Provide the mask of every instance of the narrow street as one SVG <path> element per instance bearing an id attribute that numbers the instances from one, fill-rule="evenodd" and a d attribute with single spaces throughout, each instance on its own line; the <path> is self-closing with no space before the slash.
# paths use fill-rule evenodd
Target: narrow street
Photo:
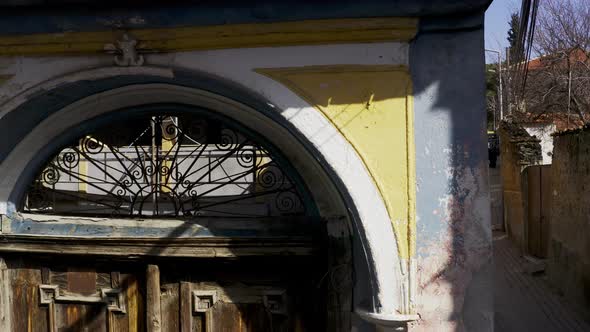
<path id="1" fill-rule="evenodd" d="M 494 261 L 495 265 L 494 280 L 495 331 L 507 332 L 518 331 L 590 331 L 590 324 L 584 320 L 581 312 L 577 310 L 560 296 L 548 285 L 543 273 L 533 274 L 527 272 L 527 268 L 531 263 L 521 256 L 518 249 L 510 241 L 504 233 L 494 232 Z"/>

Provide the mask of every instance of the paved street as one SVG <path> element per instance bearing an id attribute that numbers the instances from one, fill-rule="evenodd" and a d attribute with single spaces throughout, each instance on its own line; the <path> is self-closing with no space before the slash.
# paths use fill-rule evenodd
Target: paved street
<path id="1" fill-rule="evenodd" d="M 495 330 L 503 332 L 522 331 L 590 331 L 590 324 L 582 318 L 582 314 L 578 311 L 548 286 L 543 273 L 532 275 L 526 272 L 526 267 L 529 262 L 520 255 L 519 251 L 509 240 L 505 234 L 499 232 L 494 234 L 494 258 L 495 268 L 494 282 Z"/>

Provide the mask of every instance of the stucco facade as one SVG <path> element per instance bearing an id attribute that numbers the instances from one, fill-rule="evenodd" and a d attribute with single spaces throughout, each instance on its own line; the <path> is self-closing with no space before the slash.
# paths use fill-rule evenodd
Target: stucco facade
<path id="1" fill-rule="evenodd" d="M 375 0 L 363 5 L 340 6 L 340 11 L 330 11 L 332 4 L 303 4 L 298 14 L 290 13 L 288 4 L 267 3 L 246 8 L 206 8 L 195 14 L 181 15 L 171 7 L 168 17 L 178 16 L 178 20 L 160 20 L 152 10 L 134 14 L 123 10 L 116 16 L 126 28 L 105 29 L 105 15 L 88 21 L 74 12 L 63 14 L 61 23 L 74 24 L 76 32 L 62 32 L 60 26 L 24 24 L 20 32 L 6 22 L 16 19 L 8 11 L 0 29 L 0 128 L 4 136 L 0 146 L 0 212 L 3 216 L 3 237 L 25 236 L 17 231 L 22 197 L 35 172 L 67 140 L 80 135 L 95 119 L 141 105 L 171 103 L 204 108 L 236 120 L 273 143 L 297 170 L 310 191 L 330 237 L 344 243 L 349 235 L 353 241 L 333 261 L 352 259 L 356 278 L 339 310 L 348 312 L 348 318 L 335 330 L 368 331 L 402 326 L 415 331 L 493 331 L 491 238 L 485 127 L 483 32 L 483 12 L 489 1 L 388 2 Z M 127 52 L 116 43 L 122 40 L 135 41 Z M 34 236 L 64 235 L 58 224 L 49 235 L 40 232 Z"/>

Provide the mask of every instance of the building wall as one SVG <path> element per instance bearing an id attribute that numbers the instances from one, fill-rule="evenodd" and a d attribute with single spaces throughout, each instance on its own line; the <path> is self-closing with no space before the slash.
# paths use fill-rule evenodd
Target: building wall
<path id="1" fill-rule="evenodd" d="M 342 180 L 349 191 L 374 244 L 376 273 L 382 277 L 380 310 L 386 314 L 417 312 L 422 319 L 409 325 L 412 331 L 454 331 L 458 330 L 491 331 L 493 327 L 490 212 L 488 191 L 484 93 L 483 14 L 461 18 L 422 20 L 416 38 L 409 42 L 344 43 L 337 45 L 310 45 L 186 51 L 169 51 L 159 54 L 146 54 L 144 68 L 114 68 L 112 55 L 54 56 L 8 56 L 0 58 L 0 116 L 6 116 L 11 110 L 43 93 L 72 82 L 94 81 L 115 73 L 164 77 L 170 81 L 182 79 L 181 71 L 202 72 L 236 84 L 267 100 L 270 108 L 305 136 Z M 0 160 L 19 159 L 9 154 L 23 126 L 17 126 L 0 146 Z M 21 168 L 1 169 L 0 189 L 8 189 Z M 6 198 L 3 207 L 5 214 L 15 207 Z M 16 123 L 26 124 L 31 118 L 21 117 Z M 64 102 L 58 96 L 54 103 Z"/>
<path id="2" fill-rule="evenodd" d="M 475 16 L 462 19 L 422 21 L 421 29 L 411 48 L 410 59 L 414 89 L 417 180 L 417 244 L 418 278 L 417 310 L 423 319 L 414 328 L 419 331 L 493 331 L 491 234 L 486 125 L 484 94 L 483 16 Z"/>
<path id="3" fill-rule="evenodd" d="M 554 138 L 554 152 L 552 169 L 553 185 L 552 214 L 551 218 L 550 231 L 548 273 L 551 282 L 569 298 L 585 306 L 590 306 L 590 206 L 587 201 L 590 196 L 590 129 L 586 129 L 559 134 Z"/>
<path id="4" fill-rule="evenodd" d="M 44 92 L 64 85 L 126 75 L 138 77 L 151 76 L 150 81 L 175 82 L 189 85 L 183 73 L 198 72 L 245 87 L 253 94 L 261 96 L 270 104 L 265 106 L 296 127 L 320 151 L 316 158 L 326 158 L 330 168 L 337 172 L 344 183 L 348 182 L 357 210 L 362 211 L 362 205 L 368 206 L 360 217 L 374 231 L 366 230 L 371 243 L 382 243 L 373 249 L 376 268 L 375 274 L 384 276 L 379 286 L 379 312 L 387 313 L 408 311 L 410 276 L 410 236 L 415 237 L 415 232 L 409 232 L 408 222 L 414 214 L 413 203 L 408 197 L 415 191 L 414 181 L 409 181 L 409 151 L 407 122 L 411 108 L 410 77 L 408 73 L 408 43 L 382 43 L 213 50 L 146 55 L 144 67 L 134 68 L 112 68 L 112 57 L 108 55 L 77 57 L 41 57 L 3 58 L 3 71 L 9 78 L 0 89 L 0 95 L 4 102 L 4 114 L 9 114 L 15 104 L 24 103 Z M 366 70 L 364 85 L 359 85 L 355 79 L 341 80 L 335 91 L 330 85 L 335 82 L 333 77 L 323 77 L 323 81 L 303 82 L 299 87 L 310 90 L 317 82 L 329 92 L 316 102 L 307 102 L 297 91 L 264 73 L 276 69 L 286 69 L 307 74 L 319 68 L 329 68 L 330 75 L 353 76 Z M 22 167 L 12 167 L 8 160 L 27 160 L 53 136 L 46 131 L 39 136 L 34 132 L 23 134 L 30 139 L 44 137 L 43 142 L 27 143 L 29 147 L 16 154 L 10 151 L 15 145 L 6 143 L 0 154 L 8 155 L 1 166 L 2 187 L 6 189 L 11 179 L 17 179 Z M 92 115 L 74 112 L 59 124 L 64 128 Z M 363 307 L 372 302 L 364 283 L 356 299 Z M 395 126 L 400 130 L 390 136 L 395 143 L 375 137 Z M 23 128 L 30 125 L 31 116 L 16 119 L 16 127 Z M 93 112 L 99 112 L 103 105 L 89 100 Z M 299 171 L 304 172 L 305 165 L 297 165 L 303 158 L 292 156 Z M 72 88 L 66 93 L 76 101 L 79 90 Z M 319 197 L 317 202 L 320 207 L 327 206 L 328 197 Z M 361 261 L 365 258 L 359 247 L 354 260 Z M 388 80 L 399 80 L 395 88 L 388 89 Z M 392 180 L 404 179 L 402 185 L 390 185 Z M 5 214 L 15 207 L 7 200 Z M 119 100 L 118 108 L 134 99 Z M 342 220 L 342 215 L 333 211 L 331 217 Z M 389 215 L 388 206 L 391 212 L 404 219 L 394 219 Z M 342 110 L 351 110 L 350 116 L 342 117 Z M 16 129 L 9 137 L 16 140 L 19 134 Z M 331 105 L 332 109 L 322 109 L 321 105 Z M 280 137 L 273 137 L 275 144 L 279 144 Z M 354 326 L 363 326 L 358 318 Z M 17 139 L 16 142 L 21 148 L 24 144 Z M 384 199 L 383 193 L 390 195 L 389 199 Z M 142 102 L 149 102 L 148 98 L 143 97 Z M 151 96 L 157 99 L 158 91 Z M 400 230 L 397 237 L 394 229 Z"/>

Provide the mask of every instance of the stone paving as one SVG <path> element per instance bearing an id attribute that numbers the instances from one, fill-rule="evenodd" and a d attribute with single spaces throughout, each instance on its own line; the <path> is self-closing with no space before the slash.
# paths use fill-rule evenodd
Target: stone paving
<path id="1" fill-rule="evenodd" d="M 504 233 L 494 232 L 494 289 L 495 331 L 505 332 L 522 331 L 561 331 L 586 332 L 590 331 L 590 324 L 584 317 L 583 310 L 570 304 L 547 284 L 544 273 L 531 273 L 530 262 L 521 255 L 519 249 L 515 247 Z"/>

